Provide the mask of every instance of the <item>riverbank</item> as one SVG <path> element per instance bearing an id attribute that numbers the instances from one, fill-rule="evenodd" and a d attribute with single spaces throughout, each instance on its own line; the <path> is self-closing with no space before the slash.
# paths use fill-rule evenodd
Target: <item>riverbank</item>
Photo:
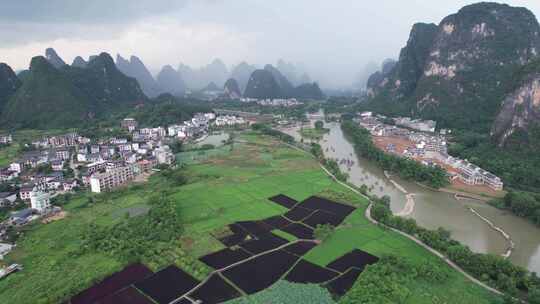
<path id="1" fill-rule="evenodd" d="M 467 246 L 474 252 L 500 255 L 506 252 L 508 247 L 508 241 L 498 232 L 492 229 L 481 219 L 468 210 L 468 206 L 472 207 L 510 235 L 516 246 L 509 259 L 513 263 L 532 271 L 540 273 L 540 258 L 538 254 L 540 246 L 540 229 L 526 219 L 514 215 L 507 211 L 500 210 L 483 201 L 472 199 L 464 199 L 456 200 L 453 193 L 438 191 L 411 181 L 402 179 L 396 174 L 391 174 L 391 178 L 401 185 L 408 191 L 414 194 L 415 205 L 414 210 L 407 218 L 413 219 L 422 227 L 434 230 L 440 227 L 451 232 L 452 238 Z M 407 197 L 389 181 L 382 170 L 377 164 L 359 156 L 350 170 L 344 165 L 340 168 L 349 174 L 349 183 L 354 185 L 358 189 L 364 184 L 370 189 L 370 193 L 379 197 L 387 195 L 391 198 L 391 209 L 395 215 L 406 209 Z M 351 154 L 356 154 L 349 138 L 344 135 L 338 123 L 331 123 L 324 126 L 332 131 L 320 142 L 327 157 L 336 159 L 351 158 Z M 300 137 L 298 133 L 299 127 L 283 130 L 300 141 Z"/>
<path id="2" fill-rule="evenodd" d="M 470 207 L 468 209 L 474 214 L 480 218 L 485 222 L 494 230 L 500 233 L 509 243 L 508 249 L 505 253 L 501 255 L 504 259 L 508 259 L 511 255 L 515 247 L 515 244 L 512 239 L 510 235 L 507 233 L 501 228 L 497 226 L 487 218 L 478 213 L 475 209 L 474 209 Z"/>
<path id="3" fill-rule="evenodd" d="M 449 266 L 464 276 L 470 281 L 479 286 L 495 294 L 502 296 L 504 293 L 490 286 L 475 278 L 462 269 L 443 254 L 431 247 L 427 245 L 417 238 L 399 230 L 385 225 L 377 221 L 371 217 L 371 209 L 373 205 L 371 198 L 366 195 L 362 194 L 361 192 L 344 182 L 339 181 L 334 175 L 321 164 L 318 164 L 321 168 L 327 175 L 331 177 L 333 181 L 348 189 L 358 195 L 368 200 L 369 204 L 365 211 L 365 218 L 373 224 L 382 226 L 407 238 L 411 240 L 422 247 L 427 250 L 432 254 L 443 260 Z M 293 148 L 308 154 L 313 157 L 310 153 L 302 149 L 291 144 L 286 144 Z"/>
<path id="4" fill-rule="evenodd" d="M 449 266 L 464 276 L 470 281 L 479 286 L 495 294 L 502 296 L 504 293 L 490 286 L 475 278 L 462 269 L 443 254 L 442 253 L 427 245 L 417 238 L 399 230 L 385 225 L 379 222 L 372 218 L 371 214 L 371 210 L 373 203 L 369 197 L 363 194 L 346 183 L 340 181 L 327 170 L 324 166 L 320 165 L 320 166 L 325 172 L 328 175 L 337 183 L 345 187 L 351 191 L 364 198 L 368 199 L 369 204 L 365 211 L 365 218 L 373 224 L 383 226 L 388 229 L 401 235 L 411 240 L 422 247 L 427 250 L 432 254 L 443 260 Z M 296 147 L 295 148 L 302 150 Z"/>

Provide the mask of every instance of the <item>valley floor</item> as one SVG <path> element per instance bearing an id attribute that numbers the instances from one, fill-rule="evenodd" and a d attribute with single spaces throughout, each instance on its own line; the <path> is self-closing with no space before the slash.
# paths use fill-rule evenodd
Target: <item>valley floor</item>
<path id="1" fill-rule="evenodd" d="M 378 256 L 389 254 L 400 256 L 417 265 L 430 261 L 446 269 L 450 274 L 449 279 L 441 284 L 421 280 L 409 282 L 405 286 L 413 294 L 402 303 L 492 303 L 496 296 L 470 282 L 463 276 L 449 267 L 441 260 L 410 240 L 396 233 L 370 223 L 364 216 L 368 202 L 332 180 L 321 169 L 316 161 L 304 153 L 290 148 L 271 138 L 248 132 L 241 135 L 241 143 L 219 148 L 219 153 L 207 152 L 189 156 L 191 160 L 198 159 L 203 162 L 194 162 L 185 169 L 188 181 L 186 185 L 174 187 L 163 176 L 155 175 L 145 184 L 137 185 L 98 197 L 98 203 L 88 204 L 90 194 L 80 195 L 64 206 L 69 215 L 63 220 L 47 224 L 32 224 L 19 241 L 17 247 L 7 258 L 7 262 L 23 264 L 24 270 L 0 281 L 0 303 L 59 303 L 128 264 L 116 256 L 90 252 L 82 255 L 73 254 L 82 243 L 83 235 L 91 223 L 101 227 L 109 227 L 126 219 L 126 212 L 133 216 L 144 216 L 148 209 L 148 200 L 157 194 L 163 195 L 175 202 L 175 207 L 183 222 L 184 230 L 179 236 L 177 248 L 165 249 L 183 257 L 173 259 L 175 264 L 200 279 L 205 277 L 209 271 L 197 258 L 225 247 L 212 236 L 227 225 L 238 221 L 257 220 L 284 213 L 286 209 L 276 204 L 270 203 L 267 198 L 281 193 L 300 201 L 312 195 L 318 195 L 355 205 L 358 209 L 350 215 L 329 239 L 309 252 L 305 258 L 309 261 L 322 266 L 356 248 Z M 154 271 L 165 267 L 169 261 L 159 258 L 172 253 L 161 252 L 142 261 Z"/>

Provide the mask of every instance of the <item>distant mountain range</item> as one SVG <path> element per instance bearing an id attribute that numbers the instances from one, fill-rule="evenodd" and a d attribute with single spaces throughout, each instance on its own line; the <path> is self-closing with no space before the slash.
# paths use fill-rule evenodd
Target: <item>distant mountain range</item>
<path id="1" fill-rule="evenodd" d="M 115 62 L 108 53 L 90 56 L 88 61 L 78 55 L 69 66 L 53 48 L 47 48 L 44 56 L 34 57 L 31 61 L 29 70 L 23 70 L 17 76 L 7 64 L 0 64 L 0 124 L 7 128 L 52 128 L 73 127 L 93 118 L 102 116 L 118 109 L 126 109 L 149 101 L 148 97 L 153 98 L 165 93 L 183 97 L 189 89 L 197 93 L 206 92 L 221 94 L 227 98 L 236 99 L 243 96 L 261 98 L 284 98 L 291 97 L 319 99 L 324 96 L 316 83 L 312 83 L 308 75 L 304 74 L 299 77 L 294 66 L 281 60 L 277 63 L 297 82 L 310 81 L 295 86 L 279 69 L 271 65 L 266 65 L 264 69 L 258 70 L 254 66 L 244 62 L 234 67 L 230 73 L 224 63 L 218 59 L 200 69 L 194 69 L 181 64 L 177 71 L 170 65 L 164 66 L 155 79 L 138 56 L 131 56 L 128 60 L 118 54 Z"/>
<path id="2" fill-rule="evenodd" d="M 129 60 L 124 59 L 119 53 L 116 59 L 116 65 L 121 72 L 130 77 L 137 79 L 143 91 L 147 96 L 151 97 L 155 97 L 164 92 L 163 87 L 158 84 L 141 60 L 135 56 L 131 56 Z"/>
<path id="3" fill-rule="evenodd" d="M 438 25 L 421 23 L 415 24 L 412 29 L 406 46 L 402 49 L 397 63 L 390 63 L 380 71 L 370 77 L 368 88 L 369 104 L 383 112 L 396 115 L 411 115 L 440 121 L 441 127 L 472 129 L 490 134 L 503 145 L 507 138 L 520 132 L 528 132 L 531 128 L 540 124 L 540 27 L 533 13 L 526 9 L 503 4 L 482 2 L 464 7 L 458 12 L 443 19 Z"/>
<path id="4" fill-rule="evenodd" d="M 322 99 L 324 96 L 317 83 L 303 84 L 295 88 L 284 75 L 277 69 L 271 65 L 266 65 L 264 69 L 260 69 L 253 72 L 249 80 L 245 91 L 244 96 L 250 98 L 268 99 L 275 98 L 299 98 Z"/>

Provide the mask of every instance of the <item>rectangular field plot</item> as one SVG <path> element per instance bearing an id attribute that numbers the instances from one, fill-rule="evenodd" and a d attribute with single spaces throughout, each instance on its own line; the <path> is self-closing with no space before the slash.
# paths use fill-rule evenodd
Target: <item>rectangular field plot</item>
<path id="1" fill-rule="evenodd" d="M 102 281 L 75 296 L 71 299 L 71 303 L 78 304 L 94 303 L 96 300 L 112 294 L 132 284 L 142 280 L 152 275 L 154 273 L 145 266 L 141 264 L 133 264 L 114 274 L 106 278 Z"/>
<path id="2" fill-rule="evenodd" d="M 230 224 L 229 227 L 233 234 L 224 237 L 219 239 L 219 241 L 223 243 L 225 246 L 230 247 L 235 246 L 239 244 L 245 240 L 247 238 L 248 234 L 242 227 L 237 224 Z"/>
<path id="3" fill-rule="evenodd" d="M 276 216 L 268 218 L 263 220 L 263 222 L 275 228 L 279 229 L 291 224 L 293 223 L 282 216 L 280 215 L 278 216 Z"/>
<path id="4" fill-rule="evenodd" d="M 332 281 L 325 285 L 330 291 L 332 293 L 338 296 L 342 296 L 346 294 L 352 287 L 361 273 L 362 271 L 358 269 L 352 268 L 344 274 L 338 277 Z"/>
<path id="5" fill-rule="evenodd" d="M 270 234 L 255 240 L 251 240 L 240 244 L 239 246 L 246 251 L 254 255 L 256 255 L 279 247 L 288 243 L 288 241 L 280 237 L 275 236 Z"/>
<path id="6" fill-rule="evenodd" d="M 327 199 L 315 196 L 312 196 L 302 202 L 299 206 L 307 209 L 316 210 L 321 210 L 336 214 L 340 216 L 345 217 L 352 213 L 355 209 L 354 207 L 335 202 Z"/>
<path id="7" fill-rule="evenodd" d="M 318 210 L 307 218 L 303 220 L 303 223 L 313 228 L 315 228 L 319 225 L 330 224 L 335 227 L 339 226 L 343 221 L 344 217 L 331 213 L 320 210 Z"/>
<path id="8" fill-rule="evenodd" d="M 237 222 L 236 224 L 246 231 L 249 234 L 254 237 L 261 237 L 267 235 L 272 229 L 273 231 L 273 227 L 267 224 L 262 221 L 244 221 L 242 222 Z"/>
<path id="9" fill-rule="evenodd" d="M 199 281 L 175 266 L 169 266 L 141 282 L 135 284 L 135 287 L 143 292 L 159 304 L 166 304 L 180 297 L 195 287 L 199 282 Z"/>
<path id="10" fill-rule="evenodd" d="M 289 271 L 299 258 L 299 257 L 282 250 L 278 250 L 261 256 L 231 268 L 223 272 L 223 275 L 241 289 L 248 294 L 252 294 L 267 288 L 280 279 L 283 275 Z"/>
<path id="11" fill-rule="evenodd" d="M 303 256 L 309 252 L 312 249 L 317 246 L 317 244 L 313 242 L 303 241 L 297 241 L 296 243 L 289 245 L 282 249 L 292 254 L 299 256 Z"/>
<path id="12" fill-rule="evenodd" d="M 365 227 L 336 229 L 333 235 L 323 243 L 309 252 L 305 258 L 309 261 L 319 265 L 324 266 L 355 249 L 360 249 L 378 255 L 382 252 L 383 253 L 398 253 L 392 248 L 378 242 L 378 240 L 385 232 L 378 227 L 374 226 L 367 226 Z M 365 246 L 372 243 L 385 247 L 376 251 L 373 251 Z M 381 249 L 386 250 L 383 252 L 381 250 Z"/>
<path id="13" fill-rule="evenodd" d="M 314 239 L 313 233 L 313 229 L 301 224 L 294 223 L 294 224 L 289 225 L 281 229 L 282 230 L 292 235 L 293 235 L 299 239 Z"/>
<path id="14" fill-rule="evenodd" d="M 118 292 L 108 296 L 93 303 L 95 304 L 153 304 L 153 302 L 134 288 L 132 287 L 128 287 Z"/>
<path id="15" fill-rule="evenodd" d="M 274 196 L 269 198 L 269 200 L 278 204 L 286 208 L 291 209 L 299 202 L 285 195 L 281 194 L 278 195 Z"/>
<path id="16" fill-rule="evenodd" d="M 319 266 L 304 260 L 300 260 L 288 274 L 285 278 L 288 282 L 307 284 L 307 283 L 318 284 L 324 283 L 329 281 L 335 278 L 340 274 L 333 270 Z"/>
<path id="17" fill-rule="evenodd" d="M 315 211 L 308 209 L 307 209 L 300 207 L 295 207 L 283 215 L 289 220 L 297 222 L 302 220 L 310 216 Z"/>
<path id="18" fill-rule="evenodd" d="M 222 303 L 241 296 L 241 294 L 233 287 L 229 284 L 218 274 L 215 274 L 210 277 L 208 281 L 188 296 L 195 301 L 199 300 L 201 304 L 202 303 L 207 304 Z"/>
<path id="19" fill-rule="evenodd" d="M 373 264 L 377 262 L 379 258 L 361 250 L 356 249 L 341 257 L 332 262 L 327 265 L 327 269 L 328 268 L 344 273 L 345 272 L 352 267 L 358 268 L 360 270 L 364 270 L 365 266 Z"/>
<path id="20" fill-rule="evenodd" d="M 235 250 L 228 248 L 219 251 L 202 257 L 198 260 L 215 269 L 221 269 L 231 265 L 245 259 L 250 257 L 252 255 L 240 248 Z"/>

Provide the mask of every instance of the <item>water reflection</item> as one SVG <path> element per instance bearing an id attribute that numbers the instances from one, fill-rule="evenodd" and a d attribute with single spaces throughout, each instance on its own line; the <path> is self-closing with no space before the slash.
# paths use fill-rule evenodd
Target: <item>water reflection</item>
<path id="1" fill-rule="evenodd" d="M 452 232 L 452 237 L 467 245 L 476 252 L 501 254 L 506 251 L 508 244 L 506 240 L 479 218 L 470 212 L 467 207 L 472 207 L 507 232 L 517 245 L 510 259 L 516 264 L 526 267 L 532 271 L 540 272 L 540 229 L 525 220 L 492 207 L 484 203 L 470 200 L 456 201 L 452 195 L 423 188 L 414 183 L 401 180 L 396 177 L 391 177 L 411 193 L 415 194 L 415 208 L 410 217 L 414 218 L 421 226 L 431 229 L 442 227 Z M 342 170 L 350 175 L 350 182 L 358 186 L 365 184 L 370 188 L 372 193 L 379 196 L 386 195 L 390 196 L 392 202 L 391 207 L 392 211 L 396 213 L 402 210 L 406 202 L 406 196 L 400 191 L 384 176 L 384 172 L 372 163 L 364 159 L 357 160 L 352 146 L 344 136 L 338 123 L 330 123 L 325 126 L 331 130 L 319 143 L 325 152 L 326 157 L 340 159 L 352 159 L 356 163 L 349 169 L 345 164 L 341 164 Z M 300 140 L 299 127 L 282 130 Z"/>

